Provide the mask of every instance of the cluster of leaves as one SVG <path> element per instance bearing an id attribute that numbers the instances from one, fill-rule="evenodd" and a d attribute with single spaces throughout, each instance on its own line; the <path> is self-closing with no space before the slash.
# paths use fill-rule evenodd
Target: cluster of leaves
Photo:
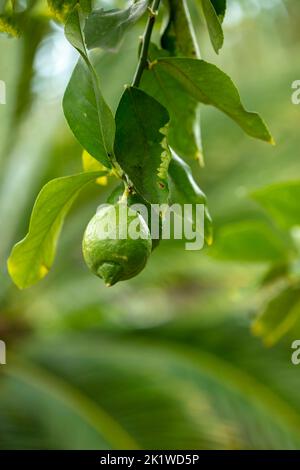
<path id="1" fill-rule="evenodd" d="M 210 254 L 220 260 L 248 263 L 258 263 L 267 264 L 268 268 L 261 281 L 260 285 L 263 299 L 261 310 L 254 321 L 252 327 L 253 333 L 261 337 L 267 346 L 272 346 L 286 335 L 293 328 L 299 325 L 300 317 L 300 288 L 299 271 L 300 241 L 299 237 L 300 215 L 298 205 L 300 194 L 300 183 L 299 180 L 277 183 L 255 191 L 251 194 L 251 198 L 262 208 L 267 217 L 253 218 L 225 225 L 219 230 L 218 241 Z"/>
<path id="2" fill-rule="evenodd" d="M 194 180 L 190 168 L 184 160 L 201 157 L 201 147 L 199 133 L 199 104 L 211 105 L 223 112 L 240 126 L 249 136 L 272 143 L 272 138 L 262 119 L 255 113 L 247 111 L 242 105 L 238 91 L 228 76 L 214 65 L 200 59 L 187 0 L 168 1 L 169 15 L 167 25 L 161 39 L 162 49 L 153 44 L 149 47 L 149 41 L 159 1 L 138 0 L 130 4 L 127 9 L 106 11 L 102 9 L 93 10 L 88 1 L 72 2 L 52 2 L 52 6 L 59 6 L 62 18 L 66 17 L 65 36 L 80 56 L 64 95 L 63 106 L 66 119 L 74 135 L 93 161 L 93 170 L 50 181 L 42 190 L 38 197 L 34 207 L 27 236 L 14 247 L 8 262 L 9 272 L 15 283 L 21 288 L 30 286 L 44 277 L 52 265 L 58 238 L 64 218 L 78 192 L 90 182 L 112 174 L 128 183 L 145 203 L 206 203 L 205 196 Z M 143 65 L 141 81 L 125 88 L 114 117 L 101 91 L 101 77 L 95 66 L 95 55 L 90 53 L 91 48 L 115 52 L 128 28 L 142 18 L 148 11 L 149 16 L 142 45 L 139 66 Z M 196 3 L 203 12 L 214 49 L 218 52 L 223 43 L 222 22 L 226 7 L 226 1 L 203 0 Z M 211 243 L 211 219 L 206 208 L 206 242 Z M 146 63 L 142 62 L 146 51 Z"/>
<path id="3" fill-rule="evenodd" d="M 18 0 L 14 1 L 8 0 L 0 0 L 0 33 L 4 33 L 10 36 L 15 37 L 20 35 L 26 21 L 28 15 L 34 6 L 37 0 L 24 0 L 26 1 Z"/>

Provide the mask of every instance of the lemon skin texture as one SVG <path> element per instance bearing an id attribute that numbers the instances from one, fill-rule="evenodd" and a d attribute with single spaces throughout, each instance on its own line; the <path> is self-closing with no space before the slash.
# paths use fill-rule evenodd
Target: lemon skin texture
<path id="1" fill-rule="evenodd" d="M 152 250 L 152 244 L 151 235 L 148 227 L 141 215 L 126 206 L 121 215 L 121 203 L 108 206 L 104 206 L 99 209 L 86 228 L 83 239 L 83 253 L 84 259 L 87 265 L 92 272 L 104 280 L 106 286 L 111 286 L 120 281 L 131 279 L 141 272 L 145 267 Z M 131 238 L 129 228 L 132 222 L 139 227 L 139 238 L 135 239 Z M 124 220 L 124 213 L 127 220 L 127 226 L 120 226 Z M 105 237 L 103 237 L 103 229 L 105 229 Z M 122 235 L 119 229 L 123 230 Z"/>

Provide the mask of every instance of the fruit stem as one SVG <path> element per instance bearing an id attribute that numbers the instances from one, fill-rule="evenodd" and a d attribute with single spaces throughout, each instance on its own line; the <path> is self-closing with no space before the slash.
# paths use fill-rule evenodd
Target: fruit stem
<path id="1" fill-rule="evenodd" d="M 142 38 L 142 44 L 138 64 L 132 84 L 135 87 L 139 87 L 140 82 L 144 71 L 147 67 L 148 61 L 148 52 L 152 33 L 158 12 L 159 7 L 160 3 L 160 0 L 153 0 L 151 7 L 148 7 L 149 15 L 144 34 Z"/>

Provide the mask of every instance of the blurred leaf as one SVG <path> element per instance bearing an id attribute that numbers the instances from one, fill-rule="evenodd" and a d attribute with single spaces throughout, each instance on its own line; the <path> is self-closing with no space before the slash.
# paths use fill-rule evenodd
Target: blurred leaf
<path id="1" fill-rule="evenodd" d="M 275 282 L 280 279 L 285 278 L 289 273 L 289 265 L 286 261 L 282 263 L 276 263 L 272 265 L 271 266 L 263 276 L 261 283 L 262 286 L 266 286 L 271 284 Z"/>
<path id="2" fill-rule="evenodd" d="M 99 161 L 94 158 L 85 150 L 84 150 L 82 154 L 82 158 L 83 170 L 86 172 L 97 171 L 106 172 L 106 168 Z M 108 182 L 108 176 L 102 176 L 98 178 L 97 177 L 96 183 L 100 185 L 106 186 Z"/>
<path id="3" fill-rule="evenodd" d="M 299 209 L 300 191 L 300 181 L 291 181 L 287 182 L 274 184 L 258 190 L 253 193 L 252 196 L 280 225 L 286 228 L 290 228 L 297 225 L 300 225 L 300 213 Z"/>
<path id="4" fill-rule="evenodd" d="M 261 221 L 253 220 L 249 220 L 230 224 L 221 227 L 217 236 L 214 246 L 210 252 L 215 257 L 224 260 L 250 262 L 278 262 L 285 259 L 289 256 L 291 248 L 269 225 Z"/>
<path id="5" fill-rule="evenodd" d="M 98 48 L 97 47 L 107 50 L 113 51 L 118 47 L 122 40 L 124 35 L 130 26 L 134 24 L 143 16 L 147 9 L 149 2 L 148 0 L 139 0 L 134 2 L 127 8 L 122 10 L 117 9 L 106 11 L 102 8 L 91 12 L 87 19 L 84 30 L 85 38 L 88 49 Z"/>
<path id="6" fill-rule="evenodd" d="M 101 175 L 101 172 L 93 172 L 89 173 L 83 173 L 71 176 L 54 179 L 45 185 L 37 197 L 32 213 L 28 234 L 24 239 L 15 245 L 8 260 L 8 268 L 10 276 L 18 287 L 22 289 L 31 286 L 46 276 L 54 260 L 57 243 L 64 219 L 74 200 L 82 188 Z"/>
<path id="7" fill-rule="evenodd" d="M 150 96 L 137 88 L 129 87 L 125 91 L 121 99 L 116 115 L 116 133 L 115 152 L 117 161 L 129 177 L 136 189 L 144 199 L 151 203 L 157 203 L 166 202 L 168 197 L 167 173 L 170 157 L 165 135 L 167 131 L 166 127 L 169 121 L 169 115 L 165 108 Z"/>
<path id="8" fill-rule="evenodd" d="M 195 42 L 191 28 L 190 21 L 187 15 L 189 12 L 186 0 L 168 0 L 169 8 L 169 20 L 161 39 L 161 44 L 162 48 L 168 51 L 173 56 L 191 57 L 195 58 L 197 54 Z"/>
<path id="9" fill-rule="evenodd" d="M 68 427 L 68 436 L 67 441 L 76 442 L 77 427 L 82 428 L 86 424 L 86 431 L 91 441 L 95 439 L 89 428 L 95 431 L 97 438 L 97 447 L 103 448 L 107 445 L 117 448 L 122 448 L 138 449 L 136 441 L 130 435 L 115 419 L 112 414 L 105 411 L 97 401 L 90 399 L 83 391 L 44 369 L 37 366 L 29 362 L 21 361 L 17 359 L 12 364 L 8 372 L 9 376 L 17 383 L 25 395 L 25 404 L 26 400 L 27 387 L 31 392 L 31 396 L 35 397 L 34 404 L 36 408 L 43 407 L 43 397 L 45 394 L 52 407 L 51 411 L 56 416 L 56 423 L 60 422 L 59 414 L 65 420 L 69 419 L 74 420 L 73 413 L 77 419 L 75 422 L 75 428 L 72 432 L 72 426 Z M 63 448 L 59 442 L 57 441 L 56 446 Z M 34 438 L 38 441 L 38 432 Z M 60 439 L 64 439 L 62 434 Z M 37 425 L 43 424 L 38 422 Z M 49 443 L 45 445 L 48 447 Z"/>
<path id="10" fill-rule="evenodd" d="M 35 65 L 36 55 L 42 42 L 49 30 L 49 23 L 43 18 L 33 16 L 27 19 L 23 32 L 22 41 L 23 45 L 22 50 L 22 54 L 19 60 L 21 69 L 18 75 L 18 83 L 17 87 L 14 114 L 14 121 L 13 126 L 16 126 L 25 116 L 30 109 L 34 98 L 33 87 L 33 81 L 36 74 Z"/>
<path id="11" fill-rule="evenodd" d="M 183 86 L 160 66 L 154 66 L 144 72 L 141 85 L 144 90 L 156 99 L 167 108 L 170 115 L 170 124 L 168 136 L 168 141 L 170 145 L 182 158 L 202 160 L 202 149 L 200 120 L 199 105 L 196 99 L 187 93 Z M 151 45 L 149 57 L 153 65 L 157 59 L 161 57 L 168 57 L 168 53 L 158 49 L 155 45 Z"/>
<path id="12" fill-rule="evenodd" d="M 282 289 L 279 294 L 274 297 L 255 321 L 252 326 L 253 333 L 263 338 L 264 342 L 267 346 L 272 346 L 283 337 L 286 333 L 292 329 L 300 317 L 300 289 L 299 285 L 291 285 Z"/>
<path id="13" fill-rule="evenodd" d="M 222 48 L 224 40 L 224 36 L 220 20 L 214 7 L 211 0 L 202 0 L 202 6 L 207 26 L 209 33 L 210 39 L 216 53 Z"/>
<path id="14" fill-rule="evenodd" d="M 23 14 L 1 14 L 0 17 L 0 33 L 5 33 L 10 36 L 12 37 L 16 37 L 20 36 L 21 32 L 21 27 L 23 16 Z"/>
<path id="15" fill-rule="evenodd" d="M 190 167 L 172 151 L 172 159 L 169 166 L 169 184 L 170 196 L 169 200 L 170 204 L 205 204 L 205 239 L 209 246 L 212 242 L 212 221 L 208 211 L 206 196 L 199 187 L 193 177 Z"/>
<path id="16" fill-rule="evenodd" d="M 64 95 L 63 104 L 64 112 L 69 125 L 75 136 L 83 147 L 95 158 L 100 161 L 103 165 L 109 168 L 111 167 L 110 161 L 113 156 L 113 149 L 115 133 L 115 125 L 114 118 L 110 109 L 106 103 L 101 92 L 99 80 L 98 76 L 88 56 L 83 39 L 82 27 L 83 19 L 81 13 L 77 7 L 69 16 L 65 28 L 65 34 L 70 43 L 75 47 L 84 59 L 80 60 L 75 68 Z"/>
<path id="17" fill-rule="evenodd" d="M 222 111 L 235 121 L 245 132 L 251 136 L 268 142 L 273 143 L 272 138 L 266 126 L 258 114 L 249 112 L 245 110 L 241 103 L 239 93 L 229 77 L 214 65 L 208 63 L 202 60 L 189 59 L 183 58 L 161 58 L 152 66 L 155 72 L 163 71 L 168 75 L 180 83 L 187 93 L 195 99 L 200 102 L 208 105 L 212 105 Z M 176 95 L 174 95 L 170 104 L 172 107 L 172 102 Z M 166 80 L 164 86 L 169 86 Z"/>
<path id="18" fill-rule="evenodd" d="M 22 429 L 27 448 L 52 448 L 75 449 L 79 448 L 124 449 L 140 448 L 145 449 L 230 449 L 297 448 L 299 444 L 299 429 L 300 417 L 297 390 L 298 379 L 293 370 L 286 367 L 286 360 L 275 350 L 271 354 L 262 348 L 258 341 L 250 336 L 247 329 L 231 322 L 208 327 L 177 324 L 167 328 L 119 335 L 115 339 L 110 335 L 93 336 L 71 335 L 51 340 L 43 338 L 38 341 L 28 341 L 22 348 L 22 359 L 12 355 L 10 366 L 3 370 L 0 405 L 1 413 L 0 429 L 3 436 L 0 446 L 6 448 L 7 443 L 13 448 L 17 447 L 19 433 Z M 289 385 L 293 376 L 296 390 Z M 282 372 L 287 379 L 287 384 L 282 379 Z M 16 424 L 16 409 L 20 421 Z"/>
<path id="19" fill-rule="evenodd" d="M 226 10 L 226 0 L 210 0 L 218 16 L 220 21 L 222 22 L 225 16 Z"/>
<path id="20" fill-rule="evenodd" d="M 6 5 L 8 4 L 8 0 L 0 0 L 0 14 L 4 13 L 5 11 Z"/>
<path id="21" fill-rule="evenodd" d="M 28 18 L 28 14 L 35 4 L 35 0 L 23 1 L 16 0 L 12 1 L 0 0 L 0 33 L 4 33 L 12 37 L 19 37 L 21 34 Z"/>
<path id="22" fill-rule="evenodd" d="M 73 9 L 78 3 L 82 4 L 83 2 L 80 0 L 47 0 L 48 5 L 51 12 L 56 19 L 64 23 Z M 84 0 L 84 2 L 88 2 L 90 0 Z"/>

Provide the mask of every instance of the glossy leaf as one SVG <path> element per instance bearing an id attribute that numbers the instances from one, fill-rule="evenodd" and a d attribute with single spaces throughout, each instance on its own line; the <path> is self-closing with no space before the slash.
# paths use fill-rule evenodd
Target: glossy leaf
<path id="1" fill-rule="evenodd" d="M 113 155 L 113 148 L 115 133 L 115 125 L 114 118 L 110 109 L 106 103 L 101 92 L 99 78 L 92 64 L 89 59 L 83 39 L 82 26 L 83 20 L 79 9 L 77 7 L 69 16 L 65 28 L 65 34 L 70 43 L 78 50 L 82 57 L 75 68 L 65 93 L 63 101 L 63 107 L 65 115 L 69 125 L 75 136 L 83 147 L 95 158 L 107 167 L 112 166 L 110 162 Z"/>
<path id="2" fill-rule="evenodd" d="M 153 65 L 154 73 L 160 73 L 163 71 L 168 76 L 176 80 L 191 97 L 200 102 L 207 105 L 212 105 L 225 113 L 239 125 L 248 135 L 268 142 L 273 144 L 273 140 L 265 124 L 258 114 L 246 111 L 241 102 L 239 94 L 235 86 L 229 77 L 214 65 L 201 60 L 181 58 L 161 58 Z M 165 78 L 163 86 L 167 87 L 168 83 Z M 172 106 L 172 100 L 169 105 Z"/>
<path id="3" fill-rule="evenodd" d="M 87 47 L 91 49 L 98 47 L 107 50 L 114 50 L 118 47 L 122 40 L 124 35 L 130 26 L 134 24 L 143 16 L 147 9 L 149 3 L 148 0 L 138 0 L 125 9 L 117 9 L 106 11 L 102 9 L 95 10 L 88 16 L 84 30 Z"/>
<path id="4" fill-rule="evenodd" d="M 222 48 L 224 40 L 224 36 L 220 20 L 212 3 L 211 0 L 202 0 L 202 5 L 203 11 L 207 26 L 211 42 L 213 46 L 216 53 Z"/>
<path id="5" fill-rule="evenodd" d="M 168 113 L 162 105 L 145 93 L 137 88 L 129 87 L 125 91 L 121 99 L 116 115 L 116 134 L 115 153 L 117 161 L 133 183 L 137 191 L 142 195 L 144 199 L 151 203 L 157 203 L 166 202 L 168 197 L 167 172 L 170 157 L 165 135 L 169 117 Z"/>
<path id="6" fill-rule="evenodd" d="M 279 294 L 274 297 L 267 305 L 253 324 L 252 329 L 253 333 L 263 338 L 264 342 L 267 346 L 272 346 L 286 334 L 290 330 L 291 330 L 296 323 L 300 318 L 300 287 L 297 285 L 291 285 L 282 289 Z"/>
<path id="7" fill-rule="evenodd" d="M 49 271 L 54 260 L 57 243 L 64 219 L 74 200 L 78 194 L 86 185 L 102 175 L 102 172 L 91 172 L 89 173 L 82 173 L 71 176 L 54 179 L 44 186 L 38 196 L 33 209 L 30 222 L 29 231 L 25 238 L 15 245 L 8 260 L 8 268 L 10 276 L 18 287 L 22 289 L 31 286 L 43 278 Z"/>
<path id="8" fill-rule="evenodd" d="M 206 197 L 194 179 L 190 167 L 172 150 L 172 159 L 169 166 L 169 187 L 170 191 L 169 204 L 205 204 L 205 239 L 208 244 L 212 244 L 212 221 L 208 211 Z"/>
<path id="9" fill-rule="evenodd" d="M 190 159 L 202 160 L 202 149 L 199 104 L 195 98 L 188 94 L 180 82 L 170 75 L 162 67 L 154 66 L 149 70 L 145 70 L 141 85 L 144 90 L 167 108 L 170 115 L 170 124 L 168 136 L 168 140 L 171 147 L 180 155 Z M 151 62 L 155 63 L 158 58 L 164 57 L 168 57 L 168 52 L 160 50 L 152 44 L 149 55 Z"/>
<path id="10" fill-rule="evenodd" d="M 253 192 L 252 196 L 279 224 L 286 228 L 290 228 L 297 225 L 300 225 L 300 213 L 299 209 L 300 191 L 300 180 L 274 184 Z"/>
<path id="11" fill-rule="evenodd" d="M 214 246 L 210 251 L 210 255 L 222 260 L 260 263 L 267 262 L 278 262 L 287 258 L 290 252 L 290 246 L 268 225 L 261 221 L 251 220 L 233 223 L 223 226 L 218 232 Z"/>

